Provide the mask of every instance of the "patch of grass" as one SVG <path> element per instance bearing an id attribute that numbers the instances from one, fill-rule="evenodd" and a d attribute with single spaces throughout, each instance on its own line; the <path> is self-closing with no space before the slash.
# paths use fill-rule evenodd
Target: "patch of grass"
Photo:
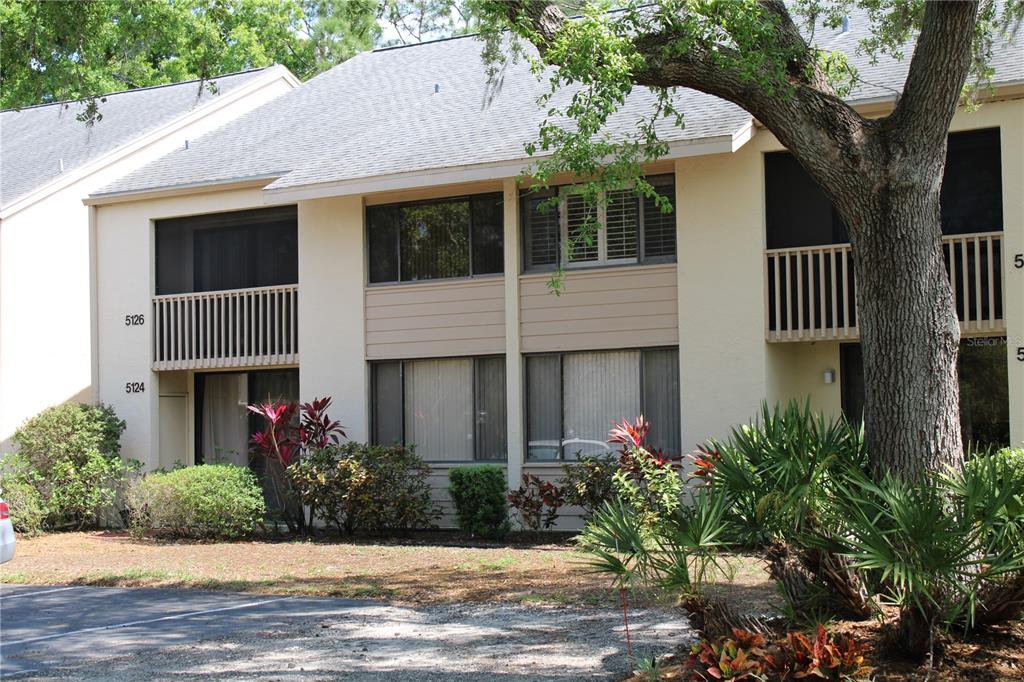
<path id="1" fill-rule="evenodd" d="M 30 573 L 23 571 L 19 571 L 11 572 L 5 571 L 0 574 L 0 584 L 26 584 L 32 582 L 33 577 Z"/>

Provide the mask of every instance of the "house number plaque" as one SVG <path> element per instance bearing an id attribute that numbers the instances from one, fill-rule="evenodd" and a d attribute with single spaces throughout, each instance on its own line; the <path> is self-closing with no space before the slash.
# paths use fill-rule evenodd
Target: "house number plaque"
<path id="1" fill-rule="evenodd" d="M 143 314 L 126 314 L 125 317 L 125 326 L 139 326 L 143 325 L 145 321 Z"/>
<path id="2" fill-rule="evenodd" d="M 145 386 L 144 382 L 138 381 L 129 381 L 125 383 L 125 393 L 129 394 L 140 393 L 145 393 Z"/>

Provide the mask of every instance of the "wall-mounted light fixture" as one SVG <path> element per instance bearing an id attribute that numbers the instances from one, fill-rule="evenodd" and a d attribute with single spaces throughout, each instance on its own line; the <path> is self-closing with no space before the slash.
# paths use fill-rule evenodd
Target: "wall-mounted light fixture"
<path id="1" fill-rule="evenodd" d="M 836 377 L 836 371 L 830 368 L 825 370 L 823 375 L 825 384 L 831 384 L 835 383 Z"/>

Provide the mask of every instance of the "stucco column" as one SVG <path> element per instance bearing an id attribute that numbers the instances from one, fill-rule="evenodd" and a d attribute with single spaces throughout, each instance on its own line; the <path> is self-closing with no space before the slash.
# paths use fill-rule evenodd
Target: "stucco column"
<path id="1" fill-rule="evenodd" d="M 329 415 L 341 422 L 350 440 L 367 441 L 369 436 L 364 300 L 365 276 L 365 254 L 362 198 L 357 196 L 304 201 L 298 203 L 298 250 L 299 290 L 298 323 L 300 370 L 300 394 L 304 402 L 319 397 L 332 396 L 334 401 Z"/>
<path id="2" fill-rule="evenodd" d="M 724 439 L 735 424 L 751 419 L 768 393 L 763 283 L 764 229 L 762 158 L 755 139 L 735 153 L 679 159 L 676 165 L 679 344 L 682 444 L 684 452 L 713 436 Z"/>
<path id="3" fill-rule="evenodd" d="M 520 484 L 524 454 L 523 389 L 523 363 L 520 340 L 519 267 L 520 261 L 518 232 L 519 218 L 518 188 L 514 179 L 505 179 L 504 184 L 504 269 L 506 374 L 507 448 L 507 481 L 510 489 L 518 488 Z"/>
<path id="4" fill-rule="evenodd" d="M 94 305 L 97 346 L 97 374 L 99 381 L 98 399 L 114 408 L 118 416 L 127 423 L 121 439 L 121 453 L 124 458 L 140 460 L 147 471 L 160 465 L 158 417 L 159 380 L 152 370 L 152 298 L 155 287 L 153 223 L 144 205 L 124 204 L 96 208 L 96 301 Z M 144 324 L 126 324 L 126 315 L 143 315 Z"/>
<path id="5" fill-rule="evenodd" d="M 1016 446 L 1024 446 L 1024 267 L 1016 267 L 1017 258 L 1024 258 L 1024 175 L 1024 107 L 1015 107 L 1012 111 L 1010 124 L 1001 126 L 1000 133 L 1001 145 L 1004 233 L 1003 260 L 1004 290 L 1004 315 L 1006 322 L 1010 427 L 1011 443 Z"/>

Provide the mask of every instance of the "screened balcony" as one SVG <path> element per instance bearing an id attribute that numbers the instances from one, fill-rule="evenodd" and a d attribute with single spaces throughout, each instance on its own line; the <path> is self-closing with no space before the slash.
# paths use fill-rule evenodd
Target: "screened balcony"
<path id="1" fill-rule="evenodd" d="M 152 342 L 154 370 L 234 368 L 254 368 L 298 364 L 297 220 L 295 206 L 163 220 L 156 223 L 156 293 L 152 302 L 153 337 Z"/>
<path id="2" fill-rule="evenodd" d="M 824 194 L 789 154 L 781 152 L 765 154 L 766 220 L 766 249 L 764 261 L 764 281 L 767 340 L 773 342 L 859 339 L 852 253 L 847 230 Z M 1002 197 L 999 129 L 989 129 L 950 134 L 942 193 L 942 249 L 963 336 L 999 335 L 1006 332 L 1003 305 Z"/>

